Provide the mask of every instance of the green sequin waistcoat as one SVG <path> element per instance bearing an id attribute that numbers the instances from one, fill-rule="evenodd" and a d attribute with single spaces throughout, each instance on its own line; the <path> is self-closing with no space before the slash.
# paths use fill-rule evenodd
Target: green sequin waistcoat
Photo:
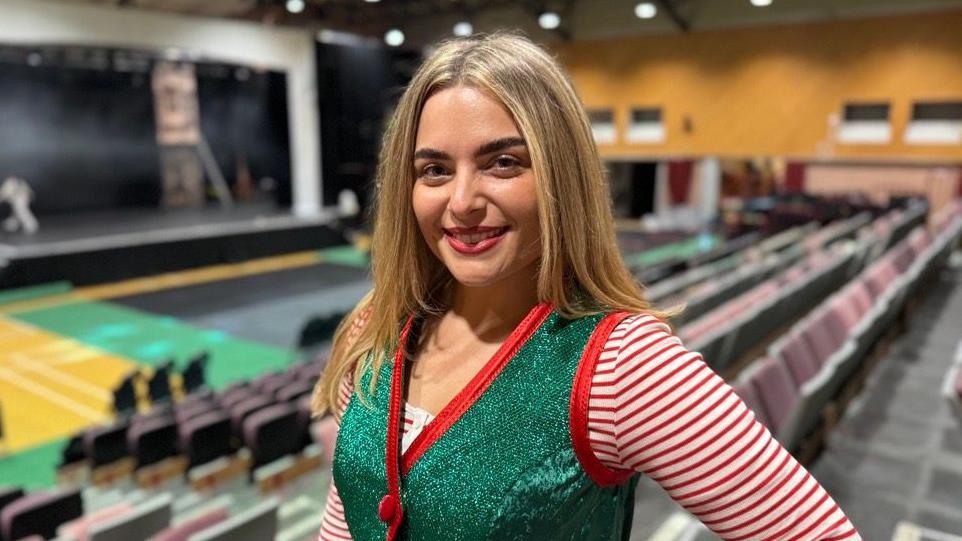
<path id="1" fill-rule="evenodd" d="M 400 491 L 404 520 L 397 537 L 412 540 L 472 540 L 545 539 L 611 540 L 629 538 L 636 476 L 619 485 L 602 488 L 586 474 L 574 452 L 569 425 L 569 406 L 574 376 L 583 350 L 602 315 L 566 320 L 552 312 L 510 361 L 481 397 L 425 452 L 402 478 Z M 387 491 L 385 459 L 390 386 L 393 363 L 387 360 L 382 366 L 375 390 L 364 405 L 354 395 L 343 416 L 332 470 L 352 536 L 359 541 L 385 539 L 389 528 L 378 518 L 378 504 Z M 366 389 L 370 379 L 370 371 L 357 385 Z"/>

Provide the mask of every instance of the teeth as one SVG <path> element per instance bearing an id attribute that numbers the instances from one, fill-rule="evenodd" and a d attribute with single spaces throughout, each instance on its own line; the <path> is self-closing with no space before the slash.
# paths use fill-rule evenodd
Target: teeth
<path id="1" fill-rule="evenodd" d="M 503 227 L 502 229 L 491 230 L 484 233 L 462 234 L 454 234 L 453 236 L 460 241 L 467 244 L 476 244 L 486 239 L 500 235 L 503 231 Z"/>

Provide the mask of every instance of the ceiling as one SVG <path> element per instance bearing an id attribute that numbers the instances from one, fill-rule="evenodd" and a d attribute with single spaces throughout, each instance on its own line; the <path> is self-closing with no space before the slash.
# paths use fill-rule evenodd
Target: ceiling
<path id="1" fill-rule="evenodd" d="M 825 21 L 841 19 L 953 9 L 962 9 L 962 0 L 772 0 L 770 7 L 753 7 L 748 0 L 653 0 L 659 10 L 652 20 L 641 20 L 633 14 L 638 0 L 381 0 L 375 3 L 362 0 L 306 0 L 306 9 L 300 14 L 287 13 L 284 0 L 59 0 L 63 2 L 114 6 L 120 9 L 147 9 L 195 15 L 244 19 L 272 24 L 299 26 L 314 30 L 329 29 L 379 36 L 393 26 L 404 30 L 409 44 L 427 44 L 449 35 L 453 24 L 461 20 L 470 20 L 476 31 L 489 31 L 502 28 L 520 29 L 541 40 L 570 39 L 591 39 L 745 26 Z M 537 14 L 545 9 L 552 9 L 562 15 L 562 26 L 556 31 L 542 31 L 537 24 Z"/>

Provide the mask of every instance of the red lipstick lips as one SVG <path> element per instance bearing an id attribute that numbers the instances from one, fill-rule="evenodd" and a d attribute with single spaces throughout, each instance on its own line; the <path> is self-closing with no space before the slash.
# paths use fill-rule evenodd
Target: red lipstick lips
<path id="1" fill-rule="evenodd" d="M 457 252 L 466 255 L 476 255 L 487 251 L 496 245 L 503 237 L 508 228 L 504 227 L 477 226 L 468 228 L 458 227 L 442 229 L 449 245 Z"/>

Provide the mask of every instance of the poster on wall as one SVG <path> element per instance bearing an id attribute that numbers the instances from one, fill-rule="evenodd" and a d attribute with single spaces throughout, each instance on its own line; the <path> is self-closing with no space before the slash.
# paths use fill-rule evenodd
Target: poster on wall
<path id="1" fill-rule="evenodd" d="M 204 170 L 197 150 L 201 142 L 200 122 L 196 72 L 193 64 L 166 62 L 159 62 L 153 69 L 152 80 L 155 108 L 157 139 L 160 152 L 161 172 L 163 182 L 162 205 L 166 207 L 188 207 L 201 206 L 205 203 L 204 182 Z"/>

